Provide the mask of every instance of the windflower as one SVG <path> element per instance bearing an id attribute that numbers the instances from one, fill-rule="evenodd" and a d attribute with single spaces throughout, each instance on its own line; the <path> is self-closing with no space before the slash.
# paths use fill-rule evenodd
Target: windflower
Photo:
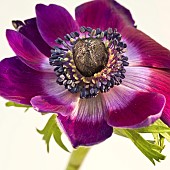
<path id="1" fill-rule="evenodd" d="M 58 114 L 58 120 L 62 128 L 72 143 L 73 147 L 94 145 L 103 141 L 111 136 L 114 127 L 123 128 L 138 128 L 148 126 L 160 118 L 164 123 L 170 126 L 170 89 L 169 85 L 170 79 L 170 51 L 163 47 L 134 26 L 134 21 L 129 10 L 125 8 L 115 1 L 111 0 L 104 1 L 100 0 L 96 0 L 82 4 L 75 9 L 75 19 L 71 16 L 67 10 L 60 6 L 52 4 L 48 6 L 41 4 L 36 5 L 36 17 L 24 21 L 24 22 L 17 20 L 12 22 L 16 30 L 7 30 L 6 35 L 8 41 L 16 56 L 2 60 L 0 63 L 0 95 L 5 98 L 14 102 L 33 106 L 38 112 L 50 112 Z"/>

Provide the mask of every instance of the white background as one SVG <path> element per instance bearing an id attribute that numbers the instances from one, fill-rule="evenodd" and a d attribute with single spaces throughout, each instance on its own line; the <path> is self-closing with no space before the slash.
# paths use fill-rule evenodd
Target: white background
<path id="1" fill-rule="evenodd" d="M 50 153 L 46 153 L 46 145 L 41 139 L 42 137 L 36 132 L 36 128 L 42 129 L 50 115 L 43 116 L 31 109 L 28 112 L 24 113 L 24 109 L 8 108 L 5 107 L 5 100 L 0 97 L 0 170 L 64 170 L 69 156 L 69 154 L 58 147 L 53 140 L 51 140 L 50 147 Z M 101 144 L 94 146 L 90 152 L 81 169 L 82 170 L 110 170 L 115 169 L 137 170 L 170 170 L 170 143 L 166 143 L 166 147 L 163 153 L 168 156 L 165 160 L 153 166 L 128 139 L 126 139 L 113 135 L 111 138 Z M 122 4 L 130 9 L 138 27 L 140 29 L 149 35 L 164 46 L 168 48 L 170 47 L 170 0 L 164 0 L 162 1 L 158 0 L 117 0 Z M 4 1 L 0 0 L 0 59 L 7 57 L 13 56 L 14 54 L 8 45 L 5 35 L 5 29 L 10 28 L 12 29 L 11 20 L 19 19 L 22 20 L 30 18 L 35 16 L 34 6 L 38 3 L 48 4 L 53 3 L 59 4 L 67 8 L 73 16 L 74 14 L 74 8 L 79 4 L 86 1 L 80 0 L 79 1 L 73 0 L 72 1 L 66 0 L 6 0 Z"/>

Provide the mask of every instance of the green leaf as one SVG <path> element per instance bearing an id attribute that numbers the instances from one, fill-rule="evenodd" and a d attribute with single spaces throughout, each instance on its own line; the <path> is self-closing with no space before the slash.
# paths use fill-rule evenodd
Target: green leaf
<path id="1" fill-rule="evenodd" d="M 155 137 L 156 133 L 158 136 L 159 134 L 163 137 L 168 141 L 170 142 L 170 128 L 160 120 L 157 120 L 155 123 L 147 127 L 135 129 L 138 133 L 152 133 L 154 137 L 156 143 L 156 140 L 158 140 L 159 138 L 156 139 L 156 136 Z M 128 136 L 124 135 L 121 131 L 118 130 L 120 129 L 114 129 L 114 133 L 121 136 L 126 137 Z"/>
<path id="2" fill-rule="evenodd" d="M 158 125 L 153 125 L 143 128 L 141 128 L 137 129 L 137 132 L 142 133 L 163 133 L 170 132 L 170 128 Z"/>
<path id="3" fill-rule="evenodd" d="M 5 106 L 6 104 L 6 107 L 11 107 L 11 106 L 15 107 L 19 107 L 26 108 L 25 112 L 28 111 L 29 107 L 30 108 L 32 107 L 28 105 L 19 104 L 14 102 L 8 101 L 10 102 L 6 102 Z"/>
<path id="4" fill-rule="evenodd" d="M 125 135 L 124 131 L 118 128 L 113 128 L 113 133 L 122 137 L 124 137 L 128 138 L 126 134 Z"/>
<path id="5" fill-rule="evenodd" d="M 160 120 L 157 120 L 155 123 L 147 127 L 135 129 L 136 130 L 124 129 L 114 129 L 114 133 L 121 136 L 126 137 L 132 140 L 133 142 L 148 159 L 154 164 L 155 164 L 155 160 L 158 161 L 165 159 L 165 156 L 161 154 L 161 152 L 164 148 L 165 147 L 164 142 L 165 139 L 170 142 L 170 128 Z M 153 136 L 154 140 L 146 140 L 139 134 L 141 133 L 151 133 Z"/>
<path id="6" fill-rule="evenodd" d="M 147 127 L 136 129 L 136 131 L 138 131 L 140 133 L 165 133 L 170 132 L 170 128 L 166 125 L 160 120 L 157 120 L 155 123 Z"/>
<path id="7" fill-rule="evenodd" d="M 156 139 L 154 134 L 157 134 L 159 138 L 160 134 L 162 137 L 161 141 L 162 140 L 163 142 L 164 138 L 163 140 L 164 137 L 169 143 L 170 141 L 170 128 L 160 120 L 157 120 L 155 123 L 147 127 L 144 128 L 140 128 L 136 130 L 140 133 L 153 133 L 153 135 L 155 139 L 156 140 L 160 140 L 158 139 L 160 138 Z"/>
<path id="8" fill-rule="evenodd" d="M 159 145 L 160 141 L 159 143 L 160 139 L 159 138 L 159 133 L 154 133 L 152 134 L 154 138 L 154 142 L 152 143 L 156 143 L 154 144 Z"/>
<path id="9" fill-rule="evenodd" d="M 157 120 L 155 123 L 147 127 L 143 128 L 136 129 L 137 132 L 142 133 L 153 133 L 153 135 L 156 143 L 157 142 L 159 144 L 161 144 L 162 141 L 164 144 L 164 137 L 169 143 L 170 141 L 170 128 L 160 120 Z M 157 138 L 156 136 L 157 134 Z"/>
<path id="10" fill-rule="evenodd" d="M 168 131 L 164 131 L 166 132 L 161 132 L 160 135 L 165 138 L 169 143 L 170 141 L 170 132 Z M 169 127 L 160 120 L 159 120 L 155 122 L 156 125 L 164 127 L 170 129 Z"/>
<path id="11" fill-rule="evenodd" d="M 56 120 L 57 116 L 54 114 L 53 114 L 48 121 L 43 130 L 39 130 L 37 129 L 38 132 L 43 135 L 43 141 L 44 139 L 47 145 L 47 152 L 49 152 L 49 144 L 52 134 L 57 144 L 63 149 L 68 152 L 69 152 L 68 150 L 63 143 L 61 139 L 61 136 L 62 134 L 57 124 Z"/>
<path id="12" fill-rule="evenodd" d="M 154 144 L 144 139 L 136 130 L 126 129 L 117 129 L 117 133 L 119 131 L 121 135 L 128 137 L 146 157 L 155 165 L 155 160 L 159 162 L 160 160 L 164 160 L 165 158 L 165 156 L 161 154 L 161 150 L 162 151 L 164 147 L 162 147 L 156 144 Z"/>

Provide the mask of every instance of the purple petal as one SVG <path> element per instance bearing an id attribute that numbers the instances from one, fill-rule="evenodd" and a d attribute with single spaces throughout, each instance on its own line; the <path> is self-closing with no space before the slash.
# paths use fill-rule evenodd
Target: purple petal
<path id="1" fill-rule="evenodd" d="M 49 96 L 38 96 L 34 97 L 31 99 L 31 103 L 35 110 L 39 111 L 37 112 L 50 113 L 56 113 L 64 115 L 67 115 L 71 113 L 75 107 L 76 103 L 77 105 L 78 96 L 76 95 L 74 95 L 67 90 L 63 90 L 62 92 L 55 94 L 57 95 Z"/>
<path id="2" fill-rule="evenodd" d="M 146 67 L 146 66 L 150 67 L 165 68 L 169 68 L 170 70 L 170 51 L 159 44 L 148 36 L 142 32 L 138 30 L 131 27 L 127 27 L 129 28 L 125 28 L 121 33 L 122 33 L 122 36 L 127 45 L 127 49 L 128 49 L 126 54 L 129 58 L 130 67 L 131 66 L 142 66 Z"/>
<path id="3" fill-rule="evenodd" d="M 162 94 L 166 97 L 166 104 L 161 118 L 169 127 L 170 125 L 170 88 L 169 84 L 170 80 L 170 71 L 168 70 L 164 70 L 142 67 L 127 67 L 126 70 L 126 77 L 123 82 L 122 84 L 132 89 L 145 91 L 154 92 Z"/>
<path id="4" fill-rule="evenodd" d="M 112 132 L 112 127 L 108 126 L 105 120 L 104 121 L 104 116 L 106 109 L 104 105 L 100 96 L 99 95 L 95 98 L 91 99 L 80 99 L 72 113 L 70 113 L 70 116 L 66 116 L 59 115 L 58 118 L 65 132 L 70 140 L 72 144 L 75 148 L 81 145 L 86 146 L 88 146 L 96 144 L 105 140 L 111 136 Z"/>
<path id="5" fill-rule="evenodd" d="M 117 11 L 118 14 L 121 15 L 122 19 L 123 17 L 124 23 L 125 21 L 127 25 L 128 24 L 132 26 L 134 26 L 135 21 L 134 20 L 132 17 L 131 13 L 128 9 L 124 7 L 120 4 L 114 0 L 109 0 L 112 10 L 113 8 L 116 12 Z"/>
<path id="6" fill-rule="evenodd" d="M 163 95 L 156 93 L 152 93 L 136 91 L 120 85 L 119 87 L 115 87 L 112 89 L 107 93 L 103 94 L 104 98 L 105 98 L 107 107 L 108 109 L 107 122 L 110 126 L 128 128 L 136 128 L 148 126 L 161 117 L 165 104 L 165 98 Z"/>
<path id="7" fill-rule="evenodd" d="M 11 57 L 13 58 L 8 58 L 1 61 L 0 64 L 0 95 L 9 100 L 11 100 L 18 103 L 26 104 L 30 105 L 30 101 L 32 98 L 37 102 L 34 98 L 38 98 L 38 96 L 47 96 L 43 98 L 48 98 L 49 95 L 50 97 L 48 101 L 49 103 L 53 102 L 53 99 L 59 103 L 63 105 L 67 105 L 67 103 L 71 109 L 71 105 L 72 106 L 71 102 L 73 103 L 77 100 L 76 95 L 73 94 L 66 90 L 64 86 L 61 86 L 56 83 L 56 75 L 53 73 L 49 73 L 39 72 L 35 70 L 32 69 L 26 65 L 17 57 Z M 37 109 L 39 104 L 41 105 L 45 108 L 50 106 L 46 105 L 43 105 L 45 101 L 40 101 L 43 103 L 37 103 L 37 107 L 35 106 Z M 52 112 L 52 110 L 48 110 L 48 112 Z M 55 107 L 57 107 L 55 102 Z"/>
<path id="8" fill-rule="evenodd" d="M 24 21 L 24 23 L 20 21 L 13 21 L 13 24 L 17 30 L 21 33 L 26 37 L 31 40 L 34 44 L 44 55 L 49 56 L 52 54 L 50 53 L 51 47 L 49 46 L 48 45 L 43 39 L 40 34 L 37 27 L 36 18 L 30 18 L 32 19 L 28 19 Z"/>
<path id="9" fill-rule="evenodd" d="M 49 63 L 49 58 L 48 58 L 38 50 L 32 42 L 23 35 L 21 33 L 11 30 L 7 30 L 6 35 L 9 43 L 11 47 L 16 54 L 25 64 L 34 69 L 39 71 L 46 72 L 53 72 L 53 68 Z"/>
<path id="10" fill-rule="evenodd" d="M 0 64 L 0 96 L 12 101 L 23 104 L 27 104 L 30 105 L 30 99 L 33 97 L 37 95 L 42 95 L 46 94 L 46 93 L 43 86 L 43 82 L 47 81 L 52 77 L 51 74 L 47 73 L 38 72 L 38 71 L 32 69 L 23 63 L 22 63 L 18 57 L 11 57 L 13 58 L 8 58 L 1 61 Z"/>
<path id="11" fill-rule="evenodd" d="M 54 5 L 52 4 L 48 6 L 42 4 L 38 4 L 36 7 L 37 22 L 38 28 L 44 40 L 52 47 L 56 46 L 55 40 L 59 37 L 63 39 L 65 35 L 78 30 L 78 28 L 77 24 L 70 14 L 69 14 L 67 10 L 60 6 Z"/>
<path id="12" fill-rule="evenodd" d="M 102 0 L 99 1 L 93 1 L 85 3 L 77 7 L 75 12 L 76 16 L 76 19 L 79 25 L 82 26 L 91 27 L 95 29 L 98 28 L 102 28 L 100 29 L 104 30 L 110 27 L 113 28 L 117 28 L 119 32 L 121 30 L 126 26 L 131 25 L 133 25 L 133 21 L 127 16 L 124 16 L 125 10 L 123 10 L 123 7 L 119 6 L 121 5 L 115 2 L 109 3 Z M 128 17 L 128 21 L 127 19 Z"/>
<path id="13" fill-rule="evenodd" d="M 131 26 L 129 25 L 134 26 L 135 21 L 134 20 L 132 17 L 131 12 L 126 8 L 114 0 L 95 0 L 98 1 L 102 1 L 106 3 L 107 3 L 114 13 L 116 16 L 116 14 L 120 16 L 118 17 L 121 17 L 122 20 L 125 20 L 123 21 L 127 24 L 125 25 Z"/>

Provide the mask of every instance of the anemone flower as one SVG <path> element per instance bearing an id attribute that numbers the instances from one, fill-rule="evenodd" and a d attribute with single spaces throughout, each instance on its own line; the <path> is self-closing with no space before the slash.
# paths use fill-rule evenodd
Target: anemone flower
<path id="1" fill-rule="evenodd" d="M 58 121 L 74 147 L 82 145 L 87 146 L 96 144 L 105 140 L 111 136 L 114 127 L 123 128 L 138 128 L 147 126 L 151 124 L 159 118 L 170 127 L 170 88 L 168 84 L 170 81 L 170 51 L 163 47 L 134 26 L 134 21 L 129 10 L 125 8 L 115 1 L 111 0 L 104 1 L 100 0 L 96 0 L 82 4 L 75 9 L 75 19 L 71 16 L 67 10 L 60 6 L 52 4 L 48 6 L 41 4 L 36 5 L 36 17 L 24 21 L 24 22 L 17 20 L 12 22 L 16 30 L 7 30 L 6 35 L 8 41 L 16 56 L 2 60 L 0 63 L 0 95 L 5 98 L 14 102 L 33 106 L 37 111 L 46 113 L 51 112 L 58 114 Z"/>

